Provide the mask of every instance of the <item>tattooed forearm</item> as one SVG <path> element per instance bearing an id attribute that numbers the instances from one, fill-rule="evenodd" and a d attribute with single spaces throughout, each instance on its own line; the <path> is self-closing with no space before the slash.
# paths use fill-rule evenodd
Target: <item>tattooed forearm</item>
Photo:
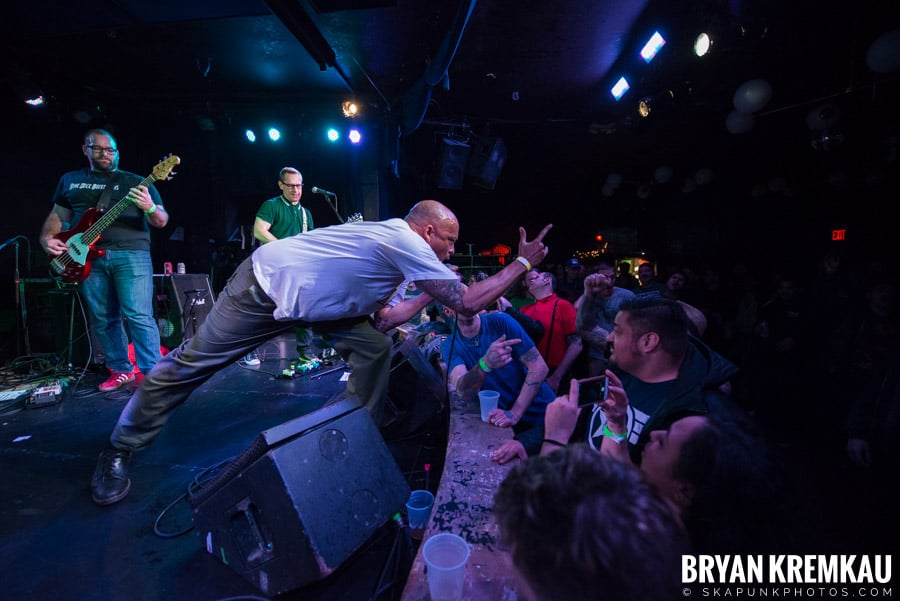
<path id="1" fill-rule="evenodd" d="M 417 286 L 429 294 L 443 304 L 456 311 L 464 311 L 466 308 L 463 302 L 463 298 L 466 288 L 463 284 L 455 280 L 423 280 L 417 282 Z"/>
<path id="2" fill-rule="evenodd" d="M 541 357 L 537 347 L 533 347 L 521 356 L 520 360 L 527 365 L 531 364 L 534 361 Z"/>

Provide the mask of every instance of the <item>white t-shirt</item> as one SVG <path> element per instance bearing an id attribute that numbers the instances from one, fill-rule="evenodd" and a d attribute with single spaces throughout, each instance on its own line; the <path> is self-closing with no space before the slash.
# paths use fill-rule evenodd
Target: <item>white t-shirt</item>
<path id="1" fill-rule="evenodd" d="M 378 222 L 362 221 L 314 229 L 308 232 L 262 245 L 252 255 L 254 274 L 261 287 L 277 305 L 273 315 L 278 320 L 300 319 L 312 322 L 370 315 L 391 302 L 399 286 L 406 280 L 457 280 L 456 274 L 440 261 L 422 237 L 413 231 L 405 220 L 396 218 Z"/>

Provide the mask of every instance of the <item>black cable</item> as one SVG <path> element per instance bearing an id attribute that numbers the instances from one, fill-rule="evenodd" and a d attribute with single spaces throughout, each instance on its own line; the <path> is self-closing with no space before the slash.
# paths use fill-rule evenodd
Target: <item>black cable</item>
<path id="1" fill-rule="evenodd" d="M 199 474 L 194 477 L 188 485 L 186 492 L 180 495 L 165 507 L 157 516 L 154 522 L 153 530 L 156 535 L 162 538 L 174 538 L 183 535 L 193 530 L 193 525 L 179 531 L 173 532 L 164 532 L 160 530 L 159 523 L 168 512 L 181 501 L 194 493 L 193 492 L 215 477 L 214 472 L 224 466 L 232 462 L 236 457 L 232 456 L 213 465 L 202 470 Z"/>
<path id="2" fill-rule="evenodd" d="M 376 601 L 384 591 L 389 590 L 397 581 L 397 574 L 400 568 L 400 561 L 401 557 L 400 548 L 400 542 L 403 541 L 407 543 L 407 548 L 411 549 L 412 543 L 408 525 L 403 523 L 399 513 L 394 516 L 393 521 L 398 526 L 391 549 L 384 563 L 373 593 L 370 597 L 370 601 Z M 384 585 L 386 575 L 390 568 L 393 568 L 393 573 L 390 580 Z"/>

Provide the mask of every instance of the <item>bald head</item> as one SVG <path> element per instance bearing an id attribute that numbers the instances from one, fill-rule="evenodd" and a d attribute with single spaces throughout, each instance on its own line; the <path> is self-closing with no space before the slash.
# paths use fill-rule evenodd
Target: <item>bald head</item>
<path id="1" fill-rule="evenodd" d="M 447 207 L 441 203 L 434 200 L 423 200 L 414 205 L 406 217 L 406 221 L 421 227 L 430 224 L 437 226 L 452 224 L 458 228 L 458 221 L 454 213 Z"/>
<path id="2" fill-rule="evenodd" d="M 405 218 L 412 229 L 426 240 L 441 261 L 446 261 L 453 252 L 459 235 L 459 224 L 457 218 L 453 212 L 440 202 L 433 200 L 424 200 L 415 204 Z"/>

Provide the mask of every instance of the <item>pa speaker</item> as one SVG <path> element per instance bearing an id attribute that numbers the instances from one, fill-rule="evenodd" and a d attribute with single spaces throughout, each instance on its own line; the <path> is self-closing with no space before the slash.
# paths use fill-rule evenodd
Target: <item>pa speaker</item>
<path id="1" fill-rule="evenodd" d="M 474 186 L 491 190 L 495 187 L 498 178 L 507 158 L 507 148 L 500 138 L 482 138 L 473 150 L 472 155 L 467 167 L 467 175 Z"/>
<path id="2" fill-rule="evenodd" d="M 237 572 L 266 595 L 274 595 L 305 586 L 332 573 L 398 511 L 409 497 L 409 487 L 367 410 L 351 397 L 260 433 L 250 446 L 207 484 L 189 495 L 194 525 L 206 551 Z"/>
<path id="3" fill-rule="evenodd" d="M 437 187 L 441 189 L 462 190 L 467 167 L 471 150 L 469 143 L 444 137 L 441 142 L 441 157 L 437 167 Z"/>
<path id="4" fill-rule="evenodd" d="M 161 344 L 169 349 L 176 348 L 185 338 L 190 338 L 203 322 L 211 309 L 215 299 L 208 277 L 203 274 L 172 274 L 170 275 L 154 275 L 154 295 L 155 315 L 160 333 Z"/>

